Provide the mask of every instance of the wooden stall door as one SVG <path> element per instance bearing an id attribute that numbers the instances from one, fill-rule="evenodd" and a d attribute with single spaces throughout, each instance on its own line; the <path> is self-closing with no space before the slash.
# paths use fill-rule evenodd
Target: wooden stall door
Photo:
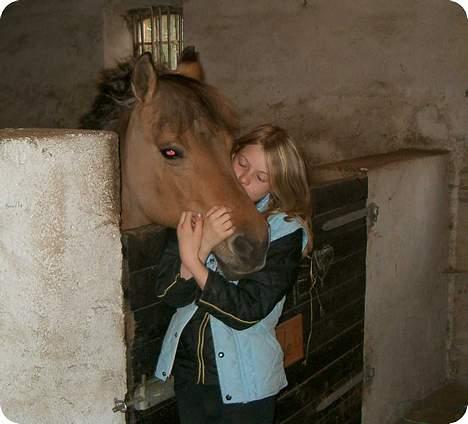
<path id="1" fill-rule="evenodd" d="M 363 354 L 364 305 L 365 295 L 365 269 L 367 238 L 367 177 L 333 182 L 313 189 L 314 209 L 313 219 L 314 249 L 310 258 L 303 261 L 298 280 L 288 298 L 279 327 L 290 320 L 302 317 L 304 357 L 286 368 L 289 385 L 280 395 L 277 404 L 276 422 L 283 424 L 307 423 L 322 424 L 357 424 L 361 422 Z"/>
<path id="2" fill-rule="evenodd" d="M 311 422 L 315 424 L 358 424 L 361 420 L 361 385 L 363 362 L 363 340 L 367 222 L 365 217 L 355 218 L 366 207 L 367 193 L 367 177 L 336 182 L 313 188 L 314 208 L 313 226 L 315 247 L 311 259 L 304 258 L 297 283 L 287 297 L 284 311 L 277 330 L 277 335 L 284 348 L 286 369 L 289 385 L 280 395 L 277 402 L 276 422 L 283 424 Z M 157 300 L 152 282 L 157 268 L 158 254 L 164 246 L 166 231 L 156 227 L 146 227 L 137 231 L 124 233 L 122 239 L 124 248 L 125 270 L 124 280 L 127 326 L 128 372 L 128 393 L 130 398 L 143 376 L 152 377 L 164 333 L 173 310 Z M 174 398 L 143 411 L 137 411 L 130 406 L 127 413 L 127 422 L 131 424 L 155 423 L 178 423 Z"/>

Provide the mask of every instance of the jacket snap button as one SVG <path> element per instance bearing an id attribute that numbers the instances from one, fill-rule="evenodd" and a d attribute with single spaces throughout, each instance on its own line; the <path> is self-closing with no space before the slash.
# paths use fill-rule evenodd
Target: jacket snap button
<path id="1" fill-rule="evenodd" d="M 224 357 L 224 352 L 219 352 L 218 355 L 221 359 L 222 358 Z"/>
<path id="2" fill-rule="evenodd" d="M 178 335 L 177 331 L 174 335 L 176 338 Z"/>
<path id="3" fill-rule="evenodd" d="M 162 372 L 162 375 L 165 376 L 166 376 L 166 372 Z"/>
<path id="4" fill-rule="evenodd" d="M 227 399 L 228 401 L 232 399 L 233 398 L 229 395 L 226 395 L 225 399 L 226 397 L 226 401 Z"/>

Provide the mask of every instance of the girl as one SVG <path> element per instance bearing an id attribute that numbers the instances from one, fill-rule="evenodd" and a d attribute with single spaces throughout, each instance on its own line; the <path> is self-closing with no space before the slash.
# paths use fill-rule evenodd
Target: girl
<path id="1" fill-rule="evenodd" d="M 304 163 L 292 140 L 282 128 L 264 124 L 235 141 L 233 148 L 233 166 L 236 176 L 250 198 L 267 219 L 270 229 L 270 244 L 264 268 L 247 276 L 236 282 L 227 281 L 217 269 L 216 258 L 209 253 L 218 244 L 234 233 L 229 209 L 215 206 L 202 218 L 189 211 L 182 214 L 176 232 L 170 233 L 161 261 L 157 278 L 158 296 L 177 309 L 167 330 L 155 372 L 158 378 L 166 380 L 170 373 L 174 375 L 176 399 L 181 423 L 199 424 L 213 423 L 272 424 L 274 416 L 275 395 L 287 384 L 283 363 L 283 353 L 275 335 L 275 327 L 281 314 L 286 294 L 295 282 L 302 253 L 306 254 L 311 248 L 311 207 Z"/>

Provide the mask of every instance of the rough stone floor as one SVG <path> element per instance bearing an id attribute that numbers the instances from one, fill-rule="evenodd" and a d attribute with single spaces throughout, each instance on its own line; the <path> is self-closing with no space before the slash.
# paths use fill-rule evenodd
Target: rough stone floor
<path id="1" fill-rule="evenodd" d="M 412 410 L 401 419 L 397 424 L 444 424 L 453 423 L 459 421 L 461 424 L 468 423 L 468 413 L 467 409 L 468 401 L 468 384 L 464 384 L 457 382 L 449 382 L 426 398 L 415 403 Z"/>

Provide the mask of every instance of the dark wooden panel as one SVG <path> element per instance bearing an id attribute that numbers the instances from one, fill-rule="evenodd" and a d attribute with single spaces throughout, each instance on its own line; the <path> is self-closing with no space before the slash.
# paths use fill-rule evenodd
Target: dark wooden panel
<path id="1" fill-rule="evenodd" d="M 146 411 L 131 411 L 127 416 L 127 422 L 130 424 L 178 424 L 179 421 L 176 408 L 175 399 L 170 399 Z"/>
<path id="2" fill-rule="evenodd" d="M 321 371 L 344 355 L 352 348 L 363 343 L 363 322 L 360 321 L 347 328 L 339 334 L 331 338 L 328 342 L 317 345 L 314 343 L 311 344 L 311 352 L 309 353 L 307 363 L 299 362 L 292 365 L 286 369 L 289 385 L 286 392 L 299 385 L 305 378 Z"/>
<path id="3" fill-rule="evenodd" d="M 316 413 L 316 407 L 321 400 L 333 391 L 333 387 L 338 387 L 353 376 L 362 371 L 362 352 L 364 325 L 364 310 L 365 274 L 362 274 L 330 290 L 321 297 L 324 308 L 329 310 L 323 317 L 314 321 L 309 359 L 306 365 L 299 363 L 294 364 L 286 369 L 289 385 L 282 394 L 282 399 L 278 404 L 278 413 L 277 422 L 297 423 L 314 422 L 322 417 L 325 412 Z M 330 408 L 336 404 L 336 411 L 329 414 L 328 418 L 324 418 L 324 423 L 360 422 L 361 391 L 358 387 L 353 393 L 353 401 L 356 405 L 354 410 L 341 399 L 337 400 Z M 305 326 L 304 333 L 308 333 L 310 314 L 308 303 L 304 303 L 293 310 L 284 312 L 283 319 L 303 308 Z M 316 390 L 311 390 L 306 387 L 310 384 L 317 386 Z M 350 354 L 354 360 L 345 360 L 346 366 L 343 366 L 343 358 L 349 358 Z M 284 411 L 282 416 L 280 402 L 284 402 Z M 341 367 L 342 374 L 332 371 Z M 297 392 L 290 400 L 287 394 Z M 307 340 L 308 334 L 304 334 L 305 343 Z M 302 406 L 298 403 L 297 399 L 303 401 Z"/>
<path id="4" fill-rule="evenodd" d="M 313 211 L 314 215 L 319 215 L 325 212 L 338 208 L 347 203 L 353 203 L 363 199 L 367 199 L 368 195 L 367 181 L 367 177 L 359 178 L 339 181 L 319 186 L 313 188 L 312 192 L 312 196 L 314 208 Z"/>
<path id="5" fill-rule="evenodd" d="M 278 402 L 277 423 L 354 424 L 360 423 L 361 395 L 360 385 L 349 391 L 323 411 L 317 412 L 316 407 L 326 397 L 362 370 L 362 355 L 364 320 L 365 270 L 367 235 L 367 226 L 365 217 L 330 231 L 324 231 L 321 226 L 329 220 L 366 207 L 367 189 L 367 178 L 358 179 L 341 181 L 313 189 L 314 209 L 314 246 L 316 250 L 329 246 L 333 247 L 333 260 L 324 280 L 316 283 L 316 288 L 312 292 L 312 334 L 307 363 L 297 362 L 286 369 L 290 385 L 282 392 Z M 152 375 L 162 339 L 173 310 L 156 300 L 152 282 L 157 271 L 157 258 L 164 245 L 166 233 L 154 227 L 145 228 L 143 232 L 125 233 L 122 237 L 126 262 L 127 275 L 123 277 L 129 315 L 134 321 L 132 327 L 133 337 L 129 346 L 129 392 L 139 382 L 143 374 Z M 303 334 L 306 344 L 311 324 L 309 259 L 305 258 L 299 272 L 298 282 L 288 294 L 282 321 L 302 312 L 304 325 Z M 145 411 L 128 411 L 127 422 L 132 424 L 151 423 L 178 423 L 175 403 L 172 399 Z"/>
<path id="6" fill-rule="evenodd" d="M 132 311 L 148 306 L 155 303 L 159 302 L 156 293 L 155 285 L 154 283 L 157 272 L 157 266 L 150 266 L 152 267 L 147 267 L 141 270 L 131 272 L 129 277 L 131 282 L 128 286 L 125 295 L 128 300 L 128 305 Z"/>
<path id="7" fill-rule="evenodd" d="M 337 260 L 333 262 L 325 279 L 321 287 L 321 294 L 329 290 L 343 282 L 353 278 L 359 275 L 365 274 L 366 254 L 366 249 L 357 251 L 351 255 Z"/>
<path id="8" fill-rule="evenodd" d="M 362 368 L 362 345 L 357 345 L 340 358 L 333 363 L 333 366 L 328 366 L 317 373 L 307 377 L 301 384 L 281 395 L 277 403 L 277 421 L 281 422 L 303 410 L 315 410 L 319 403 L 333 392 L 337 388 L 349 380 L 355 375 L 357 370 Z"/>
<path id="9" fill-rule="evenodd" d="M 319 238 L 314 239 L 316 248 L 320 249 L 326 246 L 332 246 L 334 251 L 334 258 L 337 259 L 345 257 L 358 250 L 366 249 L 367 243 L 367 228 L 365 220 L 354 221 L 353 225 L 349 224 L 346 228 L 342 227 L 340 232 L 323 232 Z"/>
<path id="10" fill-rule="evenodd" d="M 322 347 L 322 346 L 335 340 L 338 336 L 342 335 L 356 326 L 362 325 L 363 321 L 362 314 L 364 303 L 363 299 L 358 299 L 338 311 L 334 314 L 329 315 L 316 322 L 313 323 L 312 328 L 311 346 L 310 348 L 311 352 Z M 307 342 L 309 334 L 309 325 L 307 320 L 311 316 L 307 309 L 303 311 L 304 324 L 305 322 L 304 337 L 305 343 Z"/>
<path id="11" fill-rule="evenodd" d="M 356 277 L 365 273 L 366 254 L 366 250 L 362 250 L 332 263 L 328 272 L 323 282 L 319 280 L 314 284 L 320 294 L 322 294 L 348 280 Z M 309 292 L 311 284 L 311 280 L 307 276 L 303 276 L 299 278 L 296 284 L 297 302 L 301 303 L 309 297 Z"/>
<path id="12" fill-rule="evenodd" d="M 144 268 L 154 266 L 157 262 L 158 257 L 162 250 L 166 239 L 166 229 L 162 227 L 151 225 L 134 230 L 122 232 L 122 240 L 124 260 L 126 261 L 128 272 L 144 269 Z"/>
<path id="13" fill-rule="evenodd" d="M 143 375 L 145 375 L 149 378 L 153 377 L 157 358 L 161 348 L 163 337 L 158 337 L 154 339 L 138 345 L 134 345 L 130 353 L 129 361 L 133 371 L 133 381 L 129 382 L 129 385 L 131 382 L 131 387 L 134 387 L 140 383 Z"/>
<path id="14" fill-rule="evenodd" d="M 175 310 L 162 302 L 157 303 L 134 311 L 133 315 L 135 328 L 133 344 L 137 345 L 158 337 L 163 336 L 171 318 Z"/>
<path id="15" fill-rule="evenodd" d="M 361 384 L 344 395 L 326 409 L 324 411 L 316 412 L 314 405 L 308 405 L 290 417 L 282 423 L 295 424 L 311 423 L 316 424 L 342 424 L 361 423 Z"/>
<path id="16" fill-rule="evenodd" d="M 332 339 L 336 335 L 344 331 L 350 326 L 363 319 L 364 305 L 364 297 L 358 299 L 332 314 L 327 315 L 323 318 L 313 324 L 313 341 L 315 345 L 319 345 Z M 306 312 L 304 319 L 308 319 L 306 317 L 311 315 Z"/>
<path id="17" fill-rule="evenodd" d="M 328 316 L 332 313 L 343 308 L 347 305 L 365 296 L 365 275 L 361 274 L 353 278 L 338 285 L 331 289 L 319 294 L 314 291 L 312 298 L 312 306 L 314 323 Z M 280 321 L 288 319 L 294 315 L 309 309 L 311 301 L 309 295 L 303 298 L 302 302 L 297 304 L 292 308 L 285 310 Z"/>
<path id="18" fill-rule="evenodd" d="M 323 227 L 328 221 L 339 218 L 343 216 L 366 208 L 366 201 L 365 200 L 354 203 L 346 204 L 341 207 L 314 217 L 313 221 L 314 241 L 316 246 L 320 246 L 329 239 L 340 236 L 343 233 L 352 229 L 356 228 L 356 226 L 366 226 L 366 218 L 364 217 L 350 222 L 330 230 L 325 230 Z"/>

